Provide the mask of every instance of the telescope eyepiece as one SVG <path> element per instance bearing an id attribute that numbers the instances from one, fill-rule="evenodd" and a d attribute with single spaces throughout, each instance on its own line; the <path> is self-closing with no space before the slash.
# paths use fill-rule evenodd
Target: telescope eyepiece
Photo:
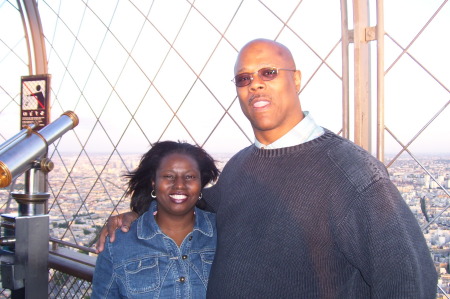
<path id="1" fill-rule="evenodd" d="M 8 167 L 1 161 L 0 162 L 0 188 L 2 188 L 6 187 L 10 185 L 12 181 L 12 175 Z"/>

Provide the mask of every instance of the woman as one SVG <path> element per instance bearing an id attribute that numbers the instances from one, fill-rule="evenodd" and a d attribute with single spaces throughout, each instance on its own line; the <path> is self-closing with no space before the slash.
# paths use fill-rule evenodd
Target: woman
<path id="1" fill-rule="evenodd" d="M 207 184 L 216 180 L 219 174 L 212 157 L 202 149 L 187 143 L 166 141 L 157 143 L 143 156 L 137 169 L 125 176 L 129 178 L 126 195 L 131 195 L 132 200 L 131 207 L 134 211 L 139 211 L 142 206 L 149 206 L 148 210 L 130 227 L 130 233 L 117 232 L 115 243 L 106 242 L 104 251 L 99 254 L 93 280 L 93 292 L 91 298 L 205 298 L 209 274 L 216 247 L 216 236 L 215 215 L 197 208 L 196 204 L 202 197 L 201 189 Z"/>

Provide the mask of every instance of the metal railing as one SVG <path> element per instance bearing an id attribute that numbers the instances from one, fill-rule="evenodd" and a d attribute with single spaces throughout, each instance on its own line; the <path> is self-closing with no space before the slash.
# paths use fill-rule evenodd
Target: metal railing
<path id="1" fill-rule="evenodd" d="M 49 238 L 52 244 L 49 254 L 49 291 L 48 289 L 49 298 L 89 298 L 91 291 L 91 284 L 95 265 L 96 257 L 87 254 L 96 252 L 90 248 L 79 246 L 53 238 Z"/>

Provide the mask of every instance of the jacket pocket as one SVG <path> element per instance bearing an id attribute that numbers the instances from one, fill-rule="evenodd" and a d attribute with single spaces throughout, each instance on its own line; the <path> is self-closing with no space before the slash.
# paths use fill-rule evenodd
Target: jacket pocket
<path id="1" fill-rule="evenodd" d="M 129 292 L 134 293 L 141 293 L 154 291 L 160 288 L 161 281 L 157 258 L 153 257 L 151 258 L 147 258 L 127 263 L 125 266 L 126 285 Z"/>
<path id="2" fill-rule="evenodd" d="M 215 252 L 213 251 L 209 252 L 204 252 L 200 253 L 201 260 L 202 262 L 202 267 L 203 275 L 207 281 L 211 268 L 214 258 Z"/>

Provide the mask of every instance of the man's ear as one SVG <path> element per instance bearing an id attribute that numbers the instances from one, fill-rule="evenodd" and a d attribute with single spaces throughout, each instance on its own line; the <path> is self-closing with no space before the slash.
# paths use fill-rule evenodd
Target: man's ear
<path id="1" fill-rule="evenodd" d="M 300 91 L 301 85 L 301 72 L 300 70 L 296 70 L 294 76 L 295 83 L 296 87 L 297 93 Z"/>

